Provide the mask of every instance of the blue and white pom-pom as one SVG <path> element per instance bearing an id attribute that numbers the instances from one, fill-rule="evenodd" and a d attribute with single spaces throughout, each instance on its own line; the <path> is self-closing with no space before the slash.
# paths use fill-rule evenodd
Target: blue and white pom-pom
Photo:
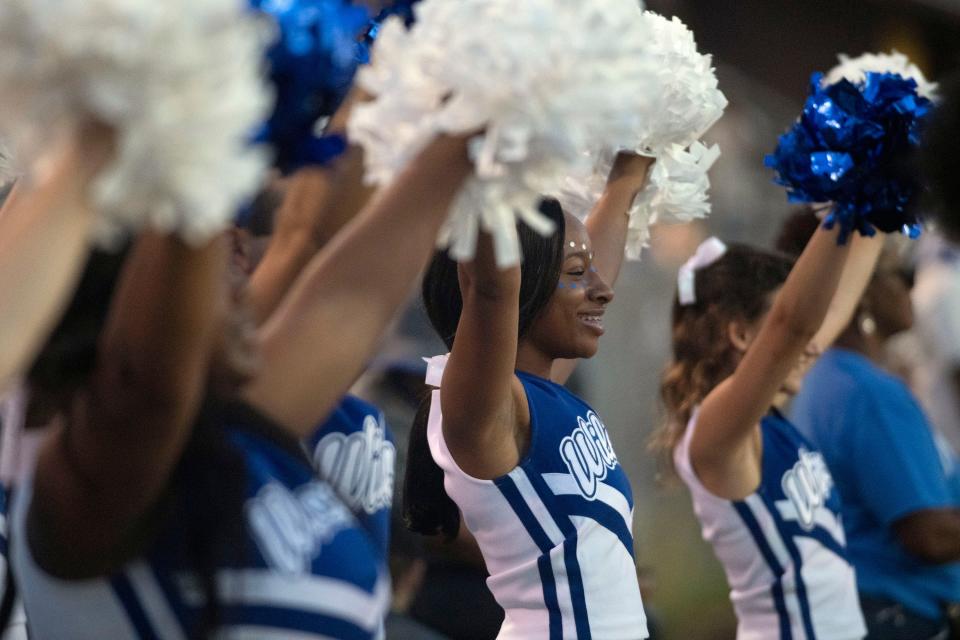
<path id="1" fill-rule="evenodd" d="M 250 134 L 265 117 L 270 98 L 260 77 L 264 40 L 261 26 L 243 0 L 3 0 L 0 13 L 0 137 L 8 141 L 27 175 L 46 147 L 74 121 L 94 118 L 116 129 L 117 155 L 97 178 L 92 191 L 101 217 L 96 239 L 108 244 L 129 231 L 146 226 L 178 233 L 189 241 L 200 242 L 228 226 L 239 204 L 258 188 L 265 163 L 263 154 L 249 145 Z"/>
<path id="2" fill-rule="evenodd" d="M 541 195 L 556 193 L 563 178 L 572 171 L 587 171 L 591 159 L 582 153 L 585 149 L 613 147 L 641 127 L 641 114 L 650 112 L 656 97 L 652 88 L 657 69 L 645 51 L 651 31 L 636 0 L 457 0 L 424 0 L 415 7 L 416 22 L 408 31 L 400 18 L 387 19 L 379 30 L 371 66 L 360 71 L 357 82 L 376 99 L 355 108 L 348 128 L 351 141 L 364 146 L 368 180 L 379 185 L 390 181 L 435 134 L 479 132 L 469 148 L 477 171 L 454 206 L 438 241 L 459 261 L 472 257 L 479 228 L 493 234 L 497 261 L 502 267 L 520 260 L 515 225 L 519 218 L 545 234 L 553 227 L 536 209 Z"/>
<path id="3" fill-rule="evenodd" d="M 324 164 L 343 152 L 346 146 L 341 137 L 320 135 L 316 130 L 319 119 L 334 113 L 347 94 L 363 54 L 361 38 L 369 27 L 370 17 L 367 9 L 348 0 L 249 0 L 251 6 L 276 24 L 276 38 L 267 52 L 270 78 L 277 94 L 273 112 L 258 134 L 257 141 L 269 143 L 274 153 L 274 165 L 287 174 L 303 166 Z"/>
<path id="4" fill-rule="evenodd" d="M 649 237 L 649 225 L 661 222 L 685 222 L 706 216 L 711 211 L 707 195 L 710 184 L 707 172 L 720 154 L 717 145 L 707 148 L 698 140 L 721 116 L 728 102 L 719 87 L 710 56 L 699 53 L 692 32 L 677 18 L 669 19 L 648 10 L 643 16 L 649 28 L 650 37 L 646 44 L 646 54 L 653 62 L 657 71 L 651 90 L 656 99 L 647 110 L 638 113 L 638 126 L 628 139 L 619 140 L 616 146 L 587 153 L 593 158 L 591 170 L 585 174 L 569 176 L 558 195 L 564 210 L 584 219 L 601 197 L 617 150 L 625 148 L 656 158 L 646 189 L 636 199 L 629 212 L 629 229 L 625 252 L 628 259 L 638 259 Z"/>
<path id="5" fill-rule="evenodd" d="M 824 221 L 827 226 L 839 224 L 841 244 L 854 229 L 864 235 L 871 235 L 877 230 L 889 233 L 900 231 L 912 237 L 918 236 L 922 227 L 911 206 L 919 191 L 919 181 L 910 161 L 911 154 L 919 143 L 921 126 L 933 106 L 932 97 L 936 88 L 902 54 L 868 54 L 852 60 L 841 55 L 841 63 L 826 76 L 815 73 L 811 81 L 811 93 L 796 124 L 780 138 L 776 151 L 767 157 L 766 164 L 777 172 L 776 182 L 787 187 L 789 200 L 793 202 L 834 202 L 834 208 Z"/>

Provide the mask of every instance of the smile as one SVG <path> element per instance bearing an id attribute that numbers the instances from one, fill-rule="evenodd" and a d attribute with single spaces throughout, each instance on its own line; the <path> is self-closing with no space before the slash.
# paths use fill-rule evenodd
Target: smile
<path id="1" fill-rule="evenodd" d="M 578 314 L 578 319 L 584 324 L 600 334 L 604 332 L 602 316 L 604 312 L 595 312 L 593 313 L 586 313 Z"/>

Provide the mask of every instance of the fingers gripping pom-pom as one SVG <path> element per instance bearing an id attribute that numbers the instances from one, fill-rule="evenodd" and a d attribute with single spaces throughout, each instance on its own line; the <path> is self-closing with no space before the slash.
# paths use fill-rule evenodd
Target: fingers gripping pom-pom
<path id="1" fill-rule="evenodd" d="M 629 212 L 630 222 L 625 252 L 628 259 L 638 259 L 649 237 L 649 226 L 654 223 L 687 221 L 705 216 L 711 211 L 707 194 L 710 184 L 707 172 L 719 156 L 719 147 L 707 148 L 698 140 L 721 116 L 727 104 L 711 64 L 711 56 L 698 53 L 692 32 L 677 17 L 670 20 L 648 10 L 643 16 L 651 36 L 645 44 L 645 52 L 657 72 L 649 91 L 657 97 L 648 110 L 637 113 L 637 127 L 628 138 L 618 140 L 614 146 L 586 153 L 592 160 L 592 168 L 585 173 L 569 176 L 558 195 L 565 210 L 584 219 L 601 197 L 617 150 L 627 148 L 655 158 L 646 189 L 636 199 Z"/>
<path id="2" fill-rule="evenodd" d="M 557 192 L 565 174 L 588 171 L 592 159 L 582 153 L 585 149 L 615 147 L 641 126 L 639 114 L 648 113 L 657 96 L 652 86 L 657 70 L 645 47 L 651 35 L 636 0 L 530 0 L 520 3 L 509 0 L 424 0 L 415 7 L 416 22 L 408 31 L 399 18 L 388 19 L 379 31 L 370 67 L 361 70 L 357 80 L 376 99 L 355 109 L 349 126 L 350 139 L 364 147 L 368 180 L 379 185 L 388 182 L 437 134 L 479 132 L 469 147 L 476 173 L 455 204 L 438 242 L 460 260 L 472 257 L 479 228 L 493 234 L 498 265 L 515 264 L 520 258 L 515 224 L 522 219 L 544 233 L 553 227 L 536 209 L 542 195 Z"/>
<path id="3" fill-rule="evenodd" d="M 853 230 L 869 236 L 877 230 L 888 232 L 900 231 L 912 237 L 919 235 L 921 227 L 911 205 L 919 190 L 919 181 L 909 157 L 919 142 L 920 127 L 934 105 L 926 95 L 932 95 L 935 88 L 904 57 L 895 54 L 891 56 L 868 55 L 854 60 L 846 59 L 828 75 L 836 82 L 827 82 L 820 73 L 813 76 L 810 95 L 796 124 L 780 138 L 776 151 L 767 157 L 766 164 L 777 172 L 776 182 L 787 187 L 788 197 L 793 202 L 834 202 L 834 208 L 824 221 L 827 226 L 840 225 L 839 239 L 842 244 Z"/>
<path id="4" fill-rule="evenodd" d="M 28 170 L 57 135 L 82 120 L 97 119 L 116 131 L 116 156 L 97 178 L 93 191 L 96 207 L 102 214 L 97 231 L 99 241 L 110 242 L 127 231 L 147 226 L 178 233 L 190 241 L 202 241 L 226 226 L 240 203 L 257 187 L 264 165 L 262 154 L 248 145 L 249 135 L 264 117 L 267 99 L 259 74 L 264 39 L 259 25 L 241 0 L 167 0 L 163 2 L 136 2 L 127 0 L 6 0 L 0 6 L 0 110 L 3 114 L 0 136 L 9 141 L 23 168 Z"/>

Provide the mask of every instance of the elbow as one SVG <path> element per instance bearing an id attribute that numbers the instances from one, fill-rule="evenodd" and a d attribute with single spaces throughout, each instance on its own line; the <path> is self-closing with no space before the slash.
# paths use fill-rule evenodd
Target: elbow
<path id="1" fill-rule="evenodd" d="M 947 564 L 960 560 L 960 516 L 951 510 L 937 509 L 930 509 L 910 515 L 895 523 L 893 529 L 897 539 L 908 552 L 922 561 L 932 564 Z"/>
<path id="2" fill-rule="evenodd" d="M 908 552 L 912 555 L 926 563 L 938 565 L 956 562 L 960 557 L 953 548 L 955 545 L 950 544 L 949 541 L 939 539 L 936 537 L 925 537 L 906 540 L 901 539 L 901 542 Z"/>

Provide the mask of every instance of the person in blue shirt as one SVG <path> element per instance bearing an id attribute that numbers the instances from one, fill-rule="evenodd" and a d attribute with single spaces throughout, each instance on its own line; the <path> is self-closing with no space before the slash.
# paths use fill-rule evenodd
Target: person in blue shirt
<path id="1" fill-rule="evenodd" d="M 955 453 L 933 431 L 920 406 L 904 382 L 883 369 L 883 345 L 890 336 L 909 328 L 912 323 L 908 279 L 895 252 L 888 247 L 882 254 L 873 277 L 850 324 L 807 374 L 791 409 L 795 424 L 822 452 L 844 501 L 842 513 L 849 557 L 856 570 L 858 588 L 871 639 L 884 640 L 946 638 L 946 606 L 960 600 L 960 464 Z M 781 248 L 789 250 L 790 236 L 803 235 L 803 213 L 793 218 L 792 231 L 781 236 Z M 807 228 L 817 223 L 808 217 Z"/>

